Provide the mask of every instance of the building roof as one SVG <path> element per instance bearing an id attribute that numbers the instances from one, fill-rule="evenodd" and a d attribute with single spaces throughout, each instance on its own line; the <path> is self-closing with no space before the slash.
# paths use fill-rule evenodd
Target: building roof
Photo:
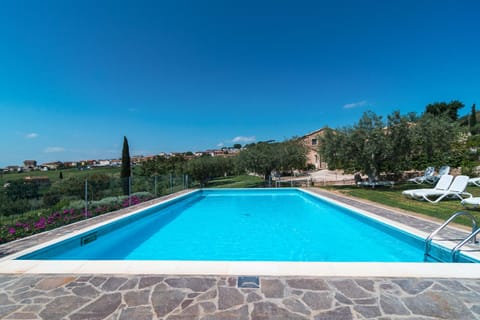
<path id="1" fill-rule="evenodd" d="M 327 129 L 326 125 L 325 127 L 321 128 L 306 134 L 299 138 L 302 139 L 309 136 L 313 135 L 318 134 L 326 129 Z"/>

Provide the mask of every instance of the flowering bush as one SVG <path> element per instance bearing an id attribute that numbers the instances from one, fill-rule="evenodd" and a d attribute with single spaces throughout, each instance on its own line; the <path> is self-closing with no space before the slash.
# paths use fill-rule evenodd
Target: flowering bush
<path id="1" fill-rule="evenodd" d="M 84 207 L 80 206 L 80 202 L 76 201 L 72 203 L 72 207 L 50 213 L 42 213 L 37 217 L 33 217 L 27 218 L 23 221 L 19 220 L 12 224 L 2 224 L 0 227 L 0 244 L 18 239 L 58 227 L 88 218 L 126 207 L 130 205 L 135 205 L 152 198 L 152 194 L 143 192 L 134 194 L 129 198 L 124 196 L 120 197 L 111 197 L 103 199 L 99 201 L 94 201 L 89 205 L 89 209 L 86 213 Z"/>

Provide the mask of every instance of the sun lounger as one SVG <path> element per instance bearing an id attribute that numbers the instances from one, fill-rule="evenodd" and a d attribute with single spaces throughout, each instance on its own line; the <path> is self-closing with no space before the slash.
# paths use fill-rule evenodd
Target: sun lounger
<path id="1" fill-rule="evenodd" d="M 437 203 L 442 200 L 446 198 L 458 198 L 462 200 L 466 197 L 470 198 L 472 197 L 471 193 L 465 192 L 466 187 L 468 183 L 469 177 L 461 175 L 455 178 L 450 186 L 447 190 L 433 190 L 429 192 L 417 192 L 413 193 L 413 198 L 420 200 L 425 200 L 431 203 Z M 434 197 L 434 200 L 430 199 Z"/>
<path id="2" fill-rule="evenodd" d="M 372 180 L 370 181 L 361 181 L 357 182 L 357 186 L 364 187 L 369 187 L 373 188 L 378 187 L 392 187 L 394 186 L 394 182 L 392 181 L 380 181 Z"/>
<path id="3" fill-rule="evenodd" d="M 423 176 L 412 178 L 407 181 L 412 182 L 419 184 L 426 182 L 428 177 L 433 177 L 435 170 L 435 168 L 433 167 L 427 167 L 425 171 Z"/>
<path id="4" fill-rule="evenodd" d="M 407 197 L 412 198 L 418 198 L 414 195 L 417 194 L 426 193 L 430 192 L 439 191 L 447 191 L 451 184 L 453 180 L 453 176 L 448 174 L 446 175 L 441 176 L 434 188 L 412 189 L 403 191 L 402 194 Z"/>
<path id="5" fill-rule="evenodd" d="M 440 178 L 442 176 L 450 173 L 450 166 L 442 166 L 439 170 L 438 175 L 433 175 L 426 178 L 426 182 L 431 184 L 435 184 Z"/>
<path id="6" fill-rule="evenodd" d="M 480 177 L 475 177 L 477 178 L 470 178 L 468 182 L 468 184 L 474 185 L 480 187 Z"/>
<path id="7" fill-rule="evenodd" d="M 467 208 L 475 209 L 480 207 L 480 197 L 470 197 L 472 198 L 467 198 L 462 200 L 461 202 L 462 206 L 466 207 Z"/>

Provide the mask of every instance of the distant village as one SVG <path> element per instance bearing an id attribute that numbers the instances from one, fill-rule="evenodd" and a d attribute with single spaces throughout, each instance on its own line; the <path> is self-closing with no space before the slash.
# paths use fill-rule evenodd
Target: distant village
<path id="1" fill-rule="evenodd" d="M 23 161 L 23 165 L 11 165 L 1 169 L 3 173 L 25 172 L 36 171 L 46 171 L 53 170 L 77 168 L 81 170 L 84 169 L 88 169 L 94 167 L 116 167 L 121 166 L 121 159 L 98 159 L 96 160 L 85 160 L 61 162 L 61 161 L 50 162 L 38 164 L 36 160 L 27 160 Z M 169 158 L 172 157 L 183 157 L 188 160 L 207 155 L 214 157 L 229 157 L 237 155 L 241 150 L 237 148 L 225 147 L 221 149 L 216 149 L 194 152 L 169 152 L 171 153 L 162 152 L 156 155 L 142 156 L 144 155 L 134 156 L 130 158 L 133 165 L 137 165 L 149 160 L 153 160 L 157 156 Z"/>

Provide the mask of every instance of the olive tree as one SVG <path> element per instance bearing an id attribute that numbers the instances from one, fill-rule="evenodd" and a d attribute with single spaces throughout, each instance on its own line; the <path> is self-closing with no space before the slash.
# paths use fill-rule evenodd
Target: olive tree
<path id="1" fill-rule="evenodd" d="M 240 153 L 238 157 L 238 163 L 241 168 L 247 171 L 255 173 L 263 176 L 266 181 L 274 170 L 281 171 L 291 171 L 297 169 L 304 169 L 306 164 L 306 147 L 300 143 L 298 139 L 293 138 L 283 142 L 260 142 L 246 146 Z"/>
<path id="2" fill-rule="evenodd" d="M 227 175 L 231 175 L 234 171 L 234 164 L 232 158 L 215 157 L 207 156 L 203 156 L 198 158 L 188 161 L 186 165 L 186 172 L 195 180 L 199 181 L 202 187 L 204 186 L 213 178 L 219 177 Z"/>
<path id="3" fill-rule="evenodd" d="M 403 116 L 397 111 L 387 117 L 386 122 L 379 116 L 372 112 L 366 112 L 357 123 L 352 126 L 337 130 L 327 130 L 322 138 L 319 151 L 332 169 L 341 168 L 348 172 L 354 172 L 359 171 L 367 175 L 372 180 L 378 179 L 379 173 L 386 172 L 395 174 L 408 169 L 423 169 L 427 166 L 438 166 L 447 164 L 451 166 L 457 166 L 461 164 L 464 154 L 461 150 L 462 141 L 460 128 L 457 122 L 453 121 L 446 115 L 434 115 L 430 113 L 426 113 L 420 117 L 410 114 Z"/>
<path id="4" fill-rule="evenodd" d="M 455 150 L 462 144 L 461 134 L 462 130 L 457 122 L 453 121 L 447 116 L 435 116 L 426 112 L 411 128 L 412 144 L 412 151 L 413 166 L 418 169 L 433 165 L 438 166 L 447 164 L 451 166 L 457 166 L 461 160 L 457 159 Z"/>
<path id="5" fill-rule="evenodd" d="M 279 159 L 276 157 L 274 144 L 267 142 L 260 142 L 258 143 L 250 145 L 240 152 L 238 159 L 239 166 L 243 169 L 252 172 L 256 173 L 263 176 L 266 181 L 274 169 L 278 168 L 279 164 Z"/>
<path id="6" fill-rule="evenodd" d="M 386 162 L 389 158 L 390 154 L 390 149 L 388 143 L 388 139 L 384 129 L 385 125 L 381 117 L 371 112 L 365 112 L 358 123 L 353 126 L 349 133 L 350 137 L 346 144 L 347 150 L 351 157 L 348 161 L 349 169 L 356 171 L 359 170 L 368 175 L 369 179 L 374 180 L 378 179 L 379 174 L 383 171 Z"/>

